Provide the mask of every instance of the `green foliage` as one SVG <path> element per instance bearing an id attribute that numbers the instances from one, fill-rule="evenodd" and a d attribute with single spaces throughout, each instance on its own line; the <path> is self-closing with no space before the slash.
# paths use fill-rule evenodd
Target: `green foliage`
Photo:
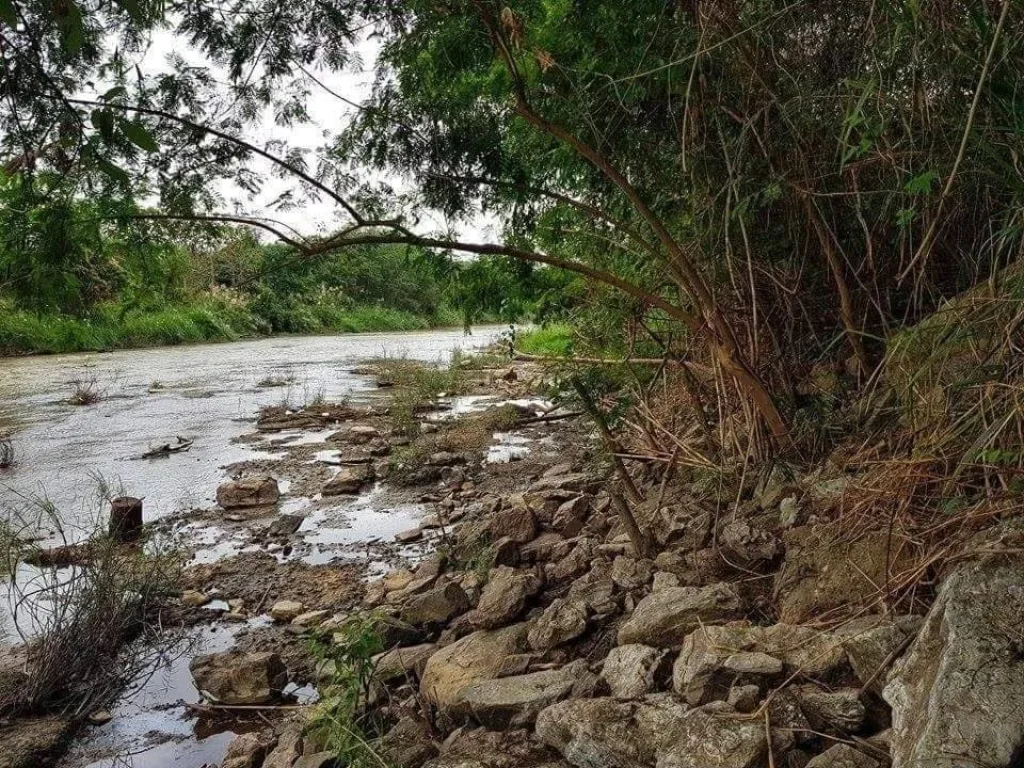
<path id="1" fill-rule="evenodd" d="M 530 329 L 517 335 L 515 339 L 515 346 L 518 351 L 528 354 L 550 357 L 564 357 L 572 354 L 573 346 L 572 326 L 564 323 L 556 323 Z"/>
<path id="2" fill-rule="evenodd" d="M 365 709 L 374 670 L 373 657 L 385 649 L 378 628 L 379 619 L 371 614 L 349 618 L 342 626 L 329 633 L 315 636 L 312 642 L 312 652 L 331 672 L 328 682 L 320 687 L 321 698 L 309 729 L 310 735 L 315 742 L 338 757 L 344 765 L 360 768 L 364 766 L 381 766 L 369 743 L 371 723 L 367 723 Z"/>

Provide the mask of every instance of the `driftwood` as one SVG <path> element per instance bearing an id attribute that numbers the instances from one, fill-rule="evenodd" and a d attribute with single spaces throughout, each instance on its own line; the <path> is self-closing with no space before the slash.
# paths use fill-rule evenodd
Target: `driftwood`
<path id="1" fill-rule="evenodd" d="M 64 545 L 44 549 L 30 550 L 24 557 L 24 562 L 39 568 L 62 568 L 87 564 L 91 555 L 91 546 L 87 543 Z"/>
<path id="2" fill-rule="evenodd" d="M 157 458 L 169 456 L 175 453 L 184 452 L 188 451 L 194 443 L 194 439 L 184 438 L 176 436 L 177 444 L 172 444 L 168 443 L 154 449 L 149 450 L 140 457 L 144 459 Z"/>

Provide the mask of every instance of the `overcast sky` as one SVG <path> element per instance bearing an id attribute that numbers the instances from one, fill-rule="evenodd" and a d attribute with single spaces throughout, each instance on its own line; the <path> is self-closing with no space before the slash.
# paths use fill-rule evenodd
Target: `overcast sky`
<path id="1" fill-rule="evenodd" d="M 332 201 L 304 202 L 289 210 L 278 210 L 268 206 L 283 193 L 299 187 L 294 181 L 279 178 L 272 173 L 269 161 L 255 157 L 249 166 L 265 177 L 263 192 L 254 198 L 246 191 L 228 182 L 219 184 L 218 189 L 225 199 L 223 210 L 254 216 L 264 215 L 284 222 L 305 235 L 322 234 L 335 230 L 345 221 L 344 212 Z M 311 82 L 311 96 L 306 107 L 312 122 L 300 125 L 284 126 L 276 125 L 269 109 L 262 123 L 241 138 L 260 146 L 271 140 L 283 140 L 289 145 L 312 150 L 323 145 L 331 134 L 337 133 L 356 112 L 354 108 Z M 175 54 L 184 57 L 189 64 L 207 67 L 219 81 L 227 80 L 223 72 L 171 30 L 155 32 L 139 64 L 144 74 L 150 76 L 169 70 L 168 56 Z M 340 73 L 311 71 L 313 75 L 332 91 L 358 104 L 368 96 L 373 80 L 373 67 L 379 47 L 375 40 L 367 38 L 357 46 L 362 62 L 362 69 Z M 497 235 L 495 223 L 479 216 L 474 222 L 459 227 L 459 236 L 476 241 L 494 240 Z M 446 226 L 443 217 L 429 211 L 418 211 L 424 229 Z M 402 179 L 389 179 L 394 186 L 401 188 Z M 311 154 L 309 164 L 316 167 Z"/>

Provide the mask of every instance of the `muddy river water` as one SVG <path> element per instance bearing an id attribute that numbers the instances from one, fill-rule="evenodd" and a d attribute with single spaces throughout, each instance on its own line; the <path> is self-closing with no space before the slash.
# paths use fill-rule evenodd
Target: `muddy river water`
<path id="1" fill-rule="evenodd" d="M 233 343 L 46 357 L 0 358 L 0 433 L 13 431 L 17 463 L 0 474 L 0 514 L 18 515 L 47 499 L 61 522 L 40 524 L 38 534 L 45 538 L 79 539 L 88 533 L 105 508 L 98 493 L 102 488 L 143 497 L 147 521 L 195 507 L 211 506 L 226 465 L 260 456 L 259 452 L 235 439 L 252 431 L 257 409 L 268 404 L 309 402 L 315 399 L 365 401 L 375 397 L 375 382 L 351 370 L 363 361 L 385 355 L 444 363 L 456 349 L 468 350 L 494 342 L 502 327 L 475 327 L 471 336 L 455 329 L 420 332 L 274 338 Z M 139 693 L 118 703 L 111 724 L 93 730 L 87 750 L 73 750 L 62 765 L 73 768 L 121 765 L 194 767 L 218 763 L 232 733 L 198 735 L 176 702 L 196 699 L 185 659 L 166 668 Z M 347 510 L 356 531 L 376 528 L 379 515 L 370 497 L 355 501 Z M 139 459 L 143 453 L 180 437 L 194 441 L 190 450 L 167 459 Z M 218 650 L 231 645 L 231 636 L 212 624 L 205 632 L 203 651 Z M 72 392 L 85 386 L 101 394 L 99 401 L 87 406 L 68 404 Z M 2 642 L 14 642 L 10 606 L 0 605 L 0 624 L 8 635 Z"/>

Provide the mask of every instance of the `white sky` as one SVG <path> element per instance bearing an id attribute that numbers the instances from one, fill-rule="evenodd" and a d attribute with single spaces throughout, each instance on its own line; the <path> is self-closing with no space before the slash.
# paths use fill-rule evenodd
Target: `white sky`
<path id="1" fill-rule="evenodd" d="M 248 166 L 264 177 L 263 192 L 254 198 L 246 191 L 229 182 L 219 183 L 218 192 L 226 199 L 221 211 L 253 216 L 264 216 L 284 222 L 305 235 L 324 234 L 336 229 L 346 221 L 344 211 L 330 200 L 308 201 L 298 194 L 299 186 L 295 181 L 280 178 L 271 172 L 271 162 L 255 157 Z M 311 94 L 306 107 L 312 122 L 306 124 L 285 126 L 275 124 L 272 113 L 268 111 L 260 125 L 240 137 L 259 147 L 272 140 L 283 140 L 291 147 L 301 147 L 311 151 L 325 144 L 330 135 L 337 133 L 357 110 L 312 83 Z M 172 54 L 182 56 L 189 64 L 208 68 L 216 80 L 226 81 L 226 74 L 171 30 L 160 30 L 153 34 L 149 46 L 138 63 L 144 75 L 151 76 L 170 69 L 166 59 Z M 312 74 L 334 92 L 358 104 L 368 96 L 373 80 L 373 66 L 379 47 L 374 40 L 366 39 L 357 46 L 363 66 L 362 70 L 334 73 L 311 70 Z M 495 222 L 480 215 L 476 220 L 458 227 L 460 237 L 479 242 L 492 241 L 497 237 L 498 228 Z M 445 221 L 439 213 L 419 210 L 421 231 L 445 227 Z M 296 190 L 296 205 L 289 210 L 279 210 L 268 206 L 287 190 Z M 403 180 L 388 179 L 395 188 L 402 188 Z M 309 156 L 309 168 L 316 168 L 312 152 Z"/>

